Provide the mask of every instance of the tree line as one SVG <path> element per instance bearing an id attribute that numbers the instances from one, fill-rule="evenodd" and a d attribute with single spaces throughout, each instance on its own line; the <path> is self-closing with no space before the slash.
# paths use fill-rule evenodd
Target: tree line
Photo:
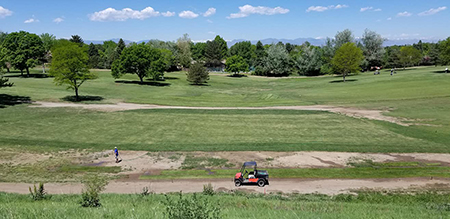
<path id="1" fill-rule="evenodd" d="M 256 75 L 265 76 L 279 76 L 296 75 L 313 76 L 325 74 L 342 74 L 345 81 L 346 74 L 361 71 L 365 71 L 380 67 L 395 68 L 419 65 L 446 65 L 450 63 L 450 38 L 436 43 L 424 43 L 420 41 L 413 45 L 383 47 L 384 40 L 381 35 L 367 29 L 360 38 L 356 39 L 349 29 L 337 33 L 333 38 L 327 38 L 325 44 L 321 46 L 314 46 L 307 42 L 301 45 L 285 44 L 281 42 L 269 45 L 264 45 L 259 41 L 254 45 L 249 41 L 239 42 L 230 47 L 222 37 L 218 36 L 206 42 L 193 43 L 187 34 L 174 41 L 151 40 L 146 43 L 131 43 L 127 45 L 121 38 L 117 43 L 113 41 L 106 41 L 101 44 L 85 44 L 80 36 L 74 35 L 69 39 L 57 39 L 53 35 L 46 33 L 39 35 L 23 31 L 10 33 L 0 32 L 0 67 L 9 72 L 11 68 L 19 70 L 24 77 L 24 70 L 30 76 L 29 69 L 42 64 L 43 72 L 46 73 L 46 65 L 51 64 L 50 74 L 55 77 L 56 84 L 67 84 L 77 93 L 78 87 L 86 80 L 96 78 L 94 74 L 89 73 L 90 68 L 111 69 L 111 73 L 114 78 L 119 78 L 125 74 L 137 74 L 141 84 L 146 77 L 155 80 L 164 80 L 164 72 L 189 69 L 194 63 L 198 65 L 194 68 L 201 76 L 197 75 L 189 76 L 194 84 L 203 83 L 207 80 L 207 75 L 202 67 L 206 67 L 212 70 L 224 70 L 233 74 L 238 74 L 242 72 L 251 72 Z"/>

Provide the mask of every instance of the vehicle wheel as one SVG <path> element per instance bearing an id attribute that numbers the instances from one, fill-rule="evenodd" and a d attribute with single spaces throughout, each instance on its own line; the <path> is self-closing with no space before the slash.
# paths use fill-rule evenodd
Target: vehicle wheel
<path id="1" fill-rule="evenodd" d="M 260 187 L 264 187 L 265 185 L 265 181 L 260 179 L 260 180 L 257 181 L 258 186 Z"/>
<path id="2" fill-rule="evenodd" d="M 240 187 L 241 185 L 241 181 L 239 180 L 235 180 L 235 185 L 236 187 Z"/>

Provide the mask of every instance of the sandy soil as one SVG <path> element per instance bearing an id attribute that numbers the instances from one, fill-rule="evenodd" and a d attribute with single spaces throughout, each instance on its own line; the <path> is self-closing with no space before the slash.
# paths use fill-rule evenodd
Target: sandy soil
<path id="1" fill-rule="evenodd" d="M 78 107 L 86 109 L 110 112 L 143 109 L 194 109 L 217 110 L 229 109 L 252 110 L 303 110 L 326 111 L 345 115 L 357 118 L 365 118 L 375 120 L 385 121 L 405 126 L 412 125 L 409 123 L 404 123 L 410 120 L 388 116 L 382 114 L 389 111 L 383 110 L 374 110 L 351 108 L 338 107 L 325 105 L 301 106 L 284 106 L 262 107 L 196 107 L 174 106 L 166 106 L 146 104 L 121 103 L 113 104 L 80 104 L 74 103 L 52 102 L 39 102 L 39 101 L 29 107 L 42 107 L 46 108 L 65 107 Z"/>
<path id="2" fill-rule="evenodd" d="M 205 184 L 211 182 L 215 189 L 221 191 L 229 191 L 237 189 L 252 192 L 312 193 L 316 192 L 326 194 L 346 193 L 356 189 L 384 189 L 388 190 L 399 189 L 407 189 L 412 187 L 435 186 L 443 185 L 450 187 L 450 179 L 413 178 L 403 179 L 314 179 L 271 179 L 271 184 L 263 189 L 256 186 L 251 186 L 236 188 L 232 181 L 232 176 L 228 179 L 210 179 L 170 180 L 140 180 L 139 176 L 145 174 L 156 174 L 162 170 L 179 169 L 186 156 L 205 157 L 211 157 L 227 159 L 229 163 L 234 164 L 236 169 L 242 164 L 242 160 L 256 160 L 260 168 L 311 168 L 344 167 L 349 162 L 369 159 L 375 162 L 414 162 L 439 163 L 444 166 L 450 166 L 450 154 L 413 153 L 409 154 L 391 153 L 379 154 L 371 153 L 321 152 L 256 152 L 252 151 L 242 152 L 157 152 L 135 151 L 119 151 L 123 161 L 115 164 L 112 150 L 93 153 L 68 151 L 51 154 L 17 154 L 1 161 L 15 165 L 37 163 L 51 158 L 68 158 L 81 165 L 100 166 L 121 166 L 123 171 L 119 174 L 129 176 L 110 182 L 106 189 L 106 193 L 140 193 L 143 187 L 147 187 L 151 190 L 158 193 L 175 192 L 181 191 L 186 192 L 201 192 Z M 79 193 L 83 186 L 78 183 L 70 184 L 48 183 L 45 188 L 52 194 L 67 193 Z M 0 191 L 6 192 L 27 193 L 30 184 L 22 183 L 0 183 Z"/>
<path id="3" fill-rule="evenodd" d="M 332 195 L 343 193 L 348 193 L 360 189 L 389 190 L 427 188 L 442 187 L 446 187 L 450 186 L 450 179 L 434 179 L 415 178 L 411 179 L 393 179 L 375 180 L 369 179 L 365 180 L 351 179 L 328 179 L 324 180 L 292 179 L 274 179 L 270 180 L 270 185 L 264 187 L 250 186 L 235 187 L 231 179 L 229 180 L 177 180 L 149 181 L 145 180 L 135 181 L 116 181 L 109 183 L 104 193 L 134 194 L 140 193 L 144 187 L 148 187 L 150 191 L 158 193 L 179 192 L 189 193 L 194 192 L 202 192 L 205 184 L 211 183 L 216 191 L 228 191 L 239 190 L 248 192 L 263 193 L 276 193 L 280 192 L 287 193 L 299 193 L 303 194 L 316 193 Z M 81 193 L 82 185 L 78 183 L 71 184 L 53 183 L 46 183 L 45 188 L 49 194 L 64 194 Z M 0 191 L 5 192 L 27 194 L 28 188 L 33 184 L 21 183 L 0 183 Z"/>

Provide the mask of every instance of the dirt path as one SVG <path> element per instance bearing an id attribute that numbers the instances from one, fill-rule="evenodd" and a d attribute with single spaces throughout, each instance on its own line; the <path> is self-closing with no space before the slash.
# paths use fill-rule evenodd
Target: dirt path
<path id="1" fill-rule="evenodd" d="M 369 179 L 365 180 L 353 179 L 329 179 L 323 180 L 301 179 L 272 179 L 269 185 L 265 187 L 249 186 L 235 187 L 231 179 L 227 180 L 179 180 L 149 181 L 145 180 L 133 181 L 116 181 L 110 182 L 106 188 L 105 193 L 133 194 L 140 193 L 144 187 L 148 187 L 150 191 L 157 193 L 179 192 L 181 191 L 185 193 L 202 192 L 204 184 L 211 183 L 216 191 L 225 191 L 240 190 L 248 192 L 265 193 L 275 193 L 279 192 L 288 193 L 301 193 L 303 194 L 316 193 L 332 195 L 343 193 L 348 193 L 354 190 L 361 189 L 376 189 L 389 190 L 408 189 L 446 187 L 450 186 L 450 179 L 435 179 L 413 178 L 411 179 Z M 47 183 L 44 188 L 51 194 L 66 194 L 81 193 L 82 188 L 82 184 Z M 33 184 L 21 183 L 0 183 L 0 192 L 28 194 L 28 187 Z"/>
<path id="2" fill-rule="evenodd" d="M 326 111 L 334 113 L 337 113 L 357 118 L 365 118 L 375 120 L 385 121 L 398 124 L 404 126 L 412 125 L 404 122 L 409 120 L 384 115 L 382 114 L 389 111 L 379 110 L 372 110 L 352 108 L 347 108 L 324 105 L 302 106 L 284 106 L 262 107 L 198 107 L 176 106 L 166 106 L 146 104 L 121 103 L 113 104 L 80 104 L 74 103 L 52 102 L 39 102 L 39 101 L 29 107 L 42 107 L 46 108 L 67 107 L 80 107 L 86 109 L 102 111 L 108 112 L 121 111 L 143 109 L 192 109 L 215 110 L 301 110 L 322 111 Z"/>

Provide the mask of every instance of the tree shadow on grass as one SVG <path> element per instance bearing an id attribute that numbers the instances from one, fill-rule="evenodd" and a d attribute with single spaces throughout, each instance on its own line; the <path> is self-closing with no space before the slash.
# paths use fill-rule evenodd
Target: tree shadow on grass
<path id="1" fill-rule="evenodd" d="M 444 74 L 446 73 L 445 70 L 440 70 L 442 71 L 432 71 L 433 73 Z"/>
<path id="2" fill-rule="evenodd" d="M 203 83 L 204 84 L 200 84 L 190 83 L 191 86 L 200 86 L 198 87 L 207 86 L 211 86 L 211 85 Z"/>
<path id="3" fill-rule="evenodd" d="M 142 82 L 138 81 L 132 81 L 120 80 L 116 80 L 115 83 L 132 84 L 144 85 L 151 86 L 155 86 L 162 87 L 169 86 L 172 84 L 168 83 L 164 83 L 156 81 L 146 81 Z"/>
<path id="4" fill-rule="evenodd" d="M 6 108 L 6 106 L 12 106 L 20 104 L 29 103 L 31 103 L 31 98 L 27 96 L 19 96 L 4 94 L 0 94 L 0 108 Z"/>
<path id="5" fill-rule="evenodd" d="M 20 74 L 14 73 L 10 75 L 9 74 L 5 74 L 4 77 L 9 78 L 47 78 L 49 77 L 48 74 L 39 73 L 35 74 L 37 73 L 32 73 L 28 76 L 30 77 L 28 77 L 25 72 L 23 76 L 19 73 Z"/>
<path id="6" fill-rule="evenodd" d="M 240 78 L 245 77 L 249 77 L 247 75 L 241 74 L 230 74 L 232 75 L 227 75 L 227 77 Z"/>
<path id="7" fill-rule="evenodd" d="M 179 78 L 177 77 L 164 76 L 164 79 L 167 80 L 179 80 Z"/>
<path id="8" fill-rule="evenodd" d="M 345 82 L 342 80 L 337 80 L 331 81 L 328 83 L 339 83 L 354 82 L 359 80 L 355 79 L 346 79 Z"/>
<path id="9" fill-rule="evenodd" d="M 61 100 L 70 102 L 74 102 L 91 101 L 100 101 L 104 100 L 104 98 L 100 96 L 92 96 L 87 95 L 83 96 L 79 96 L 78 100 L 76 100 L 76 96 L 68 96 L 61 98 Z"/>

